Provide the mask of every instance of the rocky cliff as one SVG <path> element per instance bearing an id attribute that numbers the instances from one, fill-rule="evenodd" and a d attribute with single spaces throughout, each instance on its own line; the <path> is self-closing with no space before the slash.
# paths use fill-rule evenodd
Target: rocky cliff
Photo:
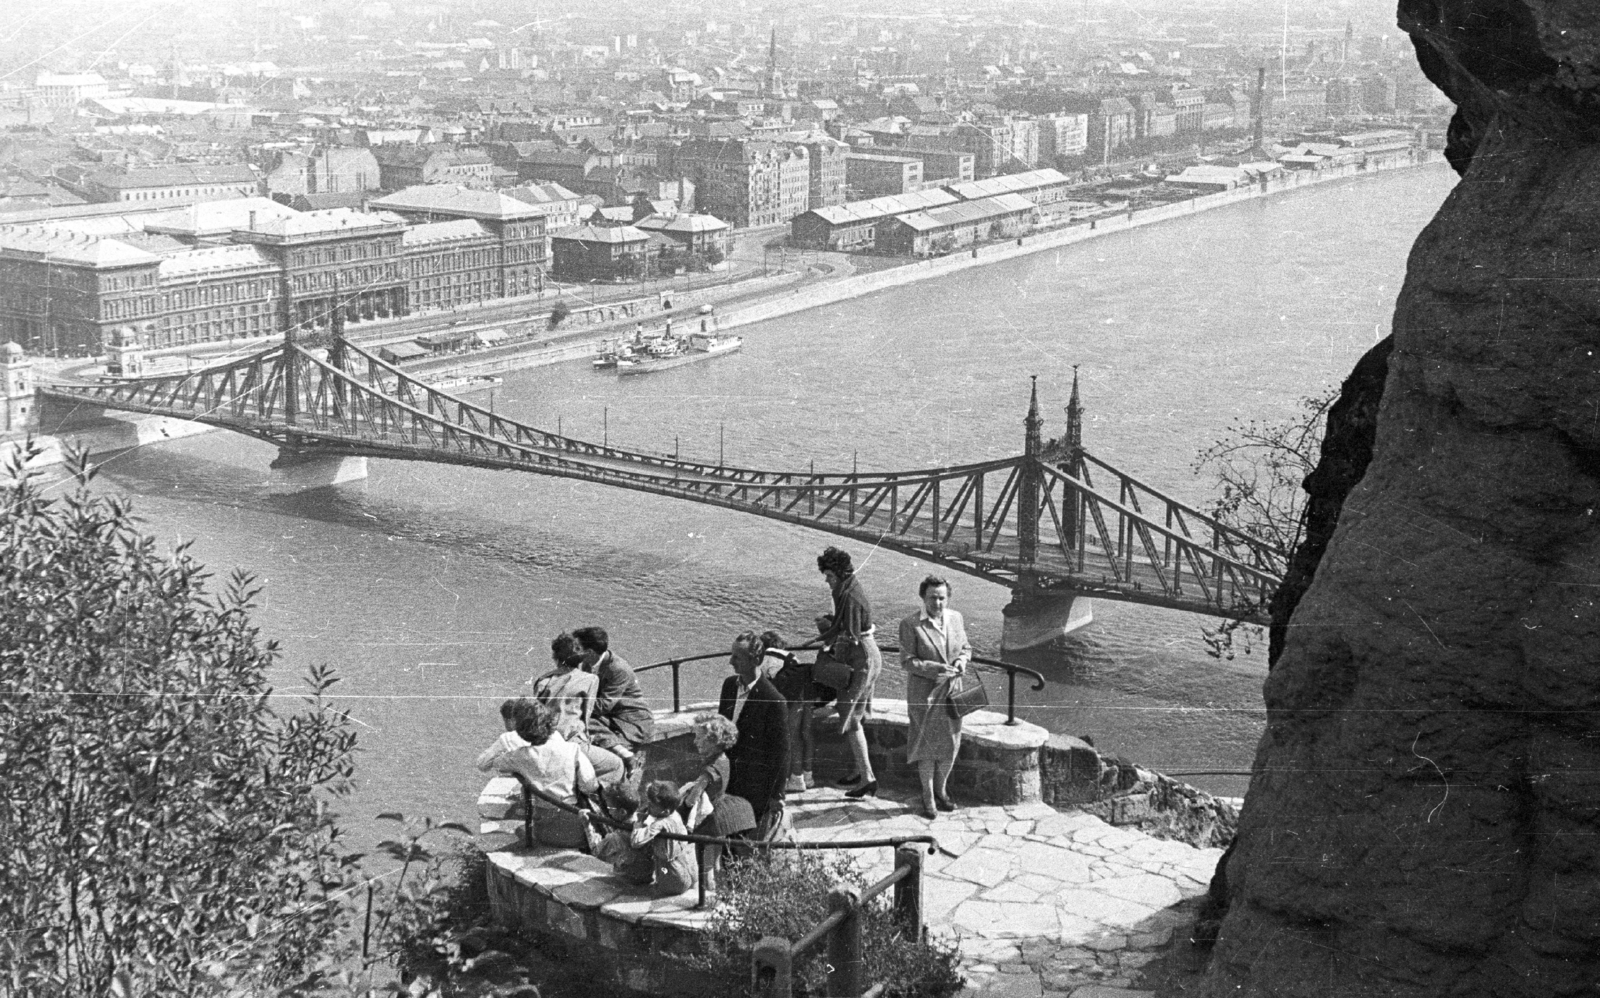
<path id="1" fill-rule="evenodd" d="M 1340 504 L 1325 551 L 1311 563 L 1265 689 L 1269 718 L 1236 843 L 1224 869 L 1230 903 L 1203 989 L 1209 995 L 1591 995 L 1600 976 L 1600 584 L 1600 124 L 1600 6 L 1588 0 L 1403 0 L 1399 13 L 1426 73 L 1459 104 L 1447 154 L 1463 179 L 1414 246 L 1397 310 L 1369 464 Z M 1349 452 L 1324 454 L 1325 478 L 1352 477 Z"/>

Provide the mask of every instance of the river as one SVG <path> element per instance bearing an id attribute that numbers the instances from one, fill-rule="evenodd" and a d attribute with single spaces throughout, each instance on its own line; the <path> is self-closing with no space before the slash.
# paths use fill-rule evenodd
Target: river
<path id="1" fill-rule="evenodd" d="M 740 355 L 629 380 L 590 371 L 586 361 L 513 373 L 494 397 L 497 410 L 528 422 L 626 446 L 715 459 L 762 468 L 903 469 L 976 461 L 1020 451 L 1029 374 L 1038 374 L 1048 436 L 1060 432 L 1074 364 L 1081 368 L 1086 447 L 1118 467 L 1193 502 L 1207 501 L 1207 483 L 1190 472 L 1195 455 L 1236 420 L 1285 418 L 1299 399 L 1337 381 L 1388 326 L 1410 244 L 1451 188 L 1456 175 L 1440 164 L 1300 189 L 750 326 Z M 292 694 L 308 663 L 334 664 L 361 738 L 357 791 L 347 809 L 358 824 L 381 810 L 467 820 L 481 782 L 471 759 L 499 730 L 497 706 L 547 666 L 549 639 L 559 630 L 598 622 L 634 665 L 724 647 L 739 630 L 770 627 L 804 639 L 828 597 L 813 560 L 830 536 L 731 512 L 586 483 L 417 463 L 373 461 L 367 482 L 293 497 L 268 494 L 269 446 L 234 434 L 215 433 L 121 454 L 107 461 L 100 486 L 132 495 L 144 524 L 167 544 L 183 540 L 219 575 L 242 565 L 266 583 L 257 621 L 283 648 L 276 688 Z M 1224 662 L 1208 657 L 1199 635 L 1205 617 L 1097 600 L 1095 623 L 1039 664 L 1052 680 L 1043 694 L 1023 693 L 1021 715 L 1055 731 L 1091 735 L 1098 747 L 1167 771 L 1248 769 L 1261 731 L 1265 649 Z M 851 544 L 881 620 L 911 611 L 925 563 Z M 953 595 L 980 653 L 997 653 L 1004 589 L 957 575 Z M 712 696 L 723 667 L 711 663 L 685 675 L 690 697 Z M 1243 794 L 1244 778 L 1198 777 L 1190 781 L 1218 793 Z M 649 694 L 670 705 L 666 670 L 646 676 Z M 886 668 L 882 694 L 898 693 L 898 669 Z"/>

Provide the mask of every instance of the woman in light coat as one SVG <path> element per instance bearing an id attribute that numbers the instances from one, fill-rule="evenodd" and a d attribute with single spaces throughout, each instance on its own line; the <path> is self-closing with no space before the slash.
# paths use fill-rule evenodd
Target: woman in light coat
<path id="1" fill-rule="evenodd" d="M 906 700 L 909 723 L 907 760 L 918 765 L 924 815 L 932 819 L 937 811 L 956 810 L 947 793 L 947 782 L 960 748 L 962 720 L 950 707 L 947 696 L 950 681 L 971 669 L 972 653 L 961 614 L 948 608 L 950 584 L 940 576 L 928 575 L 918 587 L 924 608 L 899 621 L 900 664 L 906 672 Z"/>

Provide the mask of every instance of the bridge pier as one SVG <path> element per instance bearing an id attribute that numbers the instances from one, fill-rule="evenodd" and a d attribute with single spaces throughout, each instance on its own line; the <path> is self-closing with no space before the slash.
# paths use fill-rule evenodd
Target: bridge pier
<path id="1" fill-rule="evenodd" d="M 1092 601 L 1087 597 L 1070 593 L 1043 592 L 1018 588 L 1013 590 L 1012 600 L 1003 609 L 1002 652 L 1018 651 L 1046 644 L 1093 622 Z"/>
<path id="2" fill-rule="evenodd" d="M 278 456 L 271 462 L 272 476 L 271 491 L 279 494 L 313 490 L 365 479 L 368 475 L 367 457 L 305 452 L 280 448 Z"/>

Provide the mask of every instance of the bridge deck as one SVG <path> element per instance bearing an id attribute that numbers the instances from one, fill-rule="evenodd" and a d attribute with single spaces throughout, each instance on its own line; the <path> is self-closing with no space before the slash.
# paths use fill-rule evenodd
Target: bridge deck
<path id="1" fill-rule="evenodd" d="M 199 372 L 113 384 L 57 385 L 40 391 L 60 401 L 192 419 L 272 441 L 293 451 L 347 454 L 532 472 L 687 499 L 819 529 L 897 550 L 1000 583 L 1036 585 L 1223 616 L 1258 619 L 1282 572 L 1283 553 L 1137 481 L 1072 444 L 1039 445 L 1035 408 L 1030 416 L 1030 451 L 1020 456 L 981 464 L 900 472 L 814 474 L 727 467 L 593 444 L 521 424 L 439 391 L 348 344 L 338 365 L 296 346 L 274 348 L 244 360 Z"/>

